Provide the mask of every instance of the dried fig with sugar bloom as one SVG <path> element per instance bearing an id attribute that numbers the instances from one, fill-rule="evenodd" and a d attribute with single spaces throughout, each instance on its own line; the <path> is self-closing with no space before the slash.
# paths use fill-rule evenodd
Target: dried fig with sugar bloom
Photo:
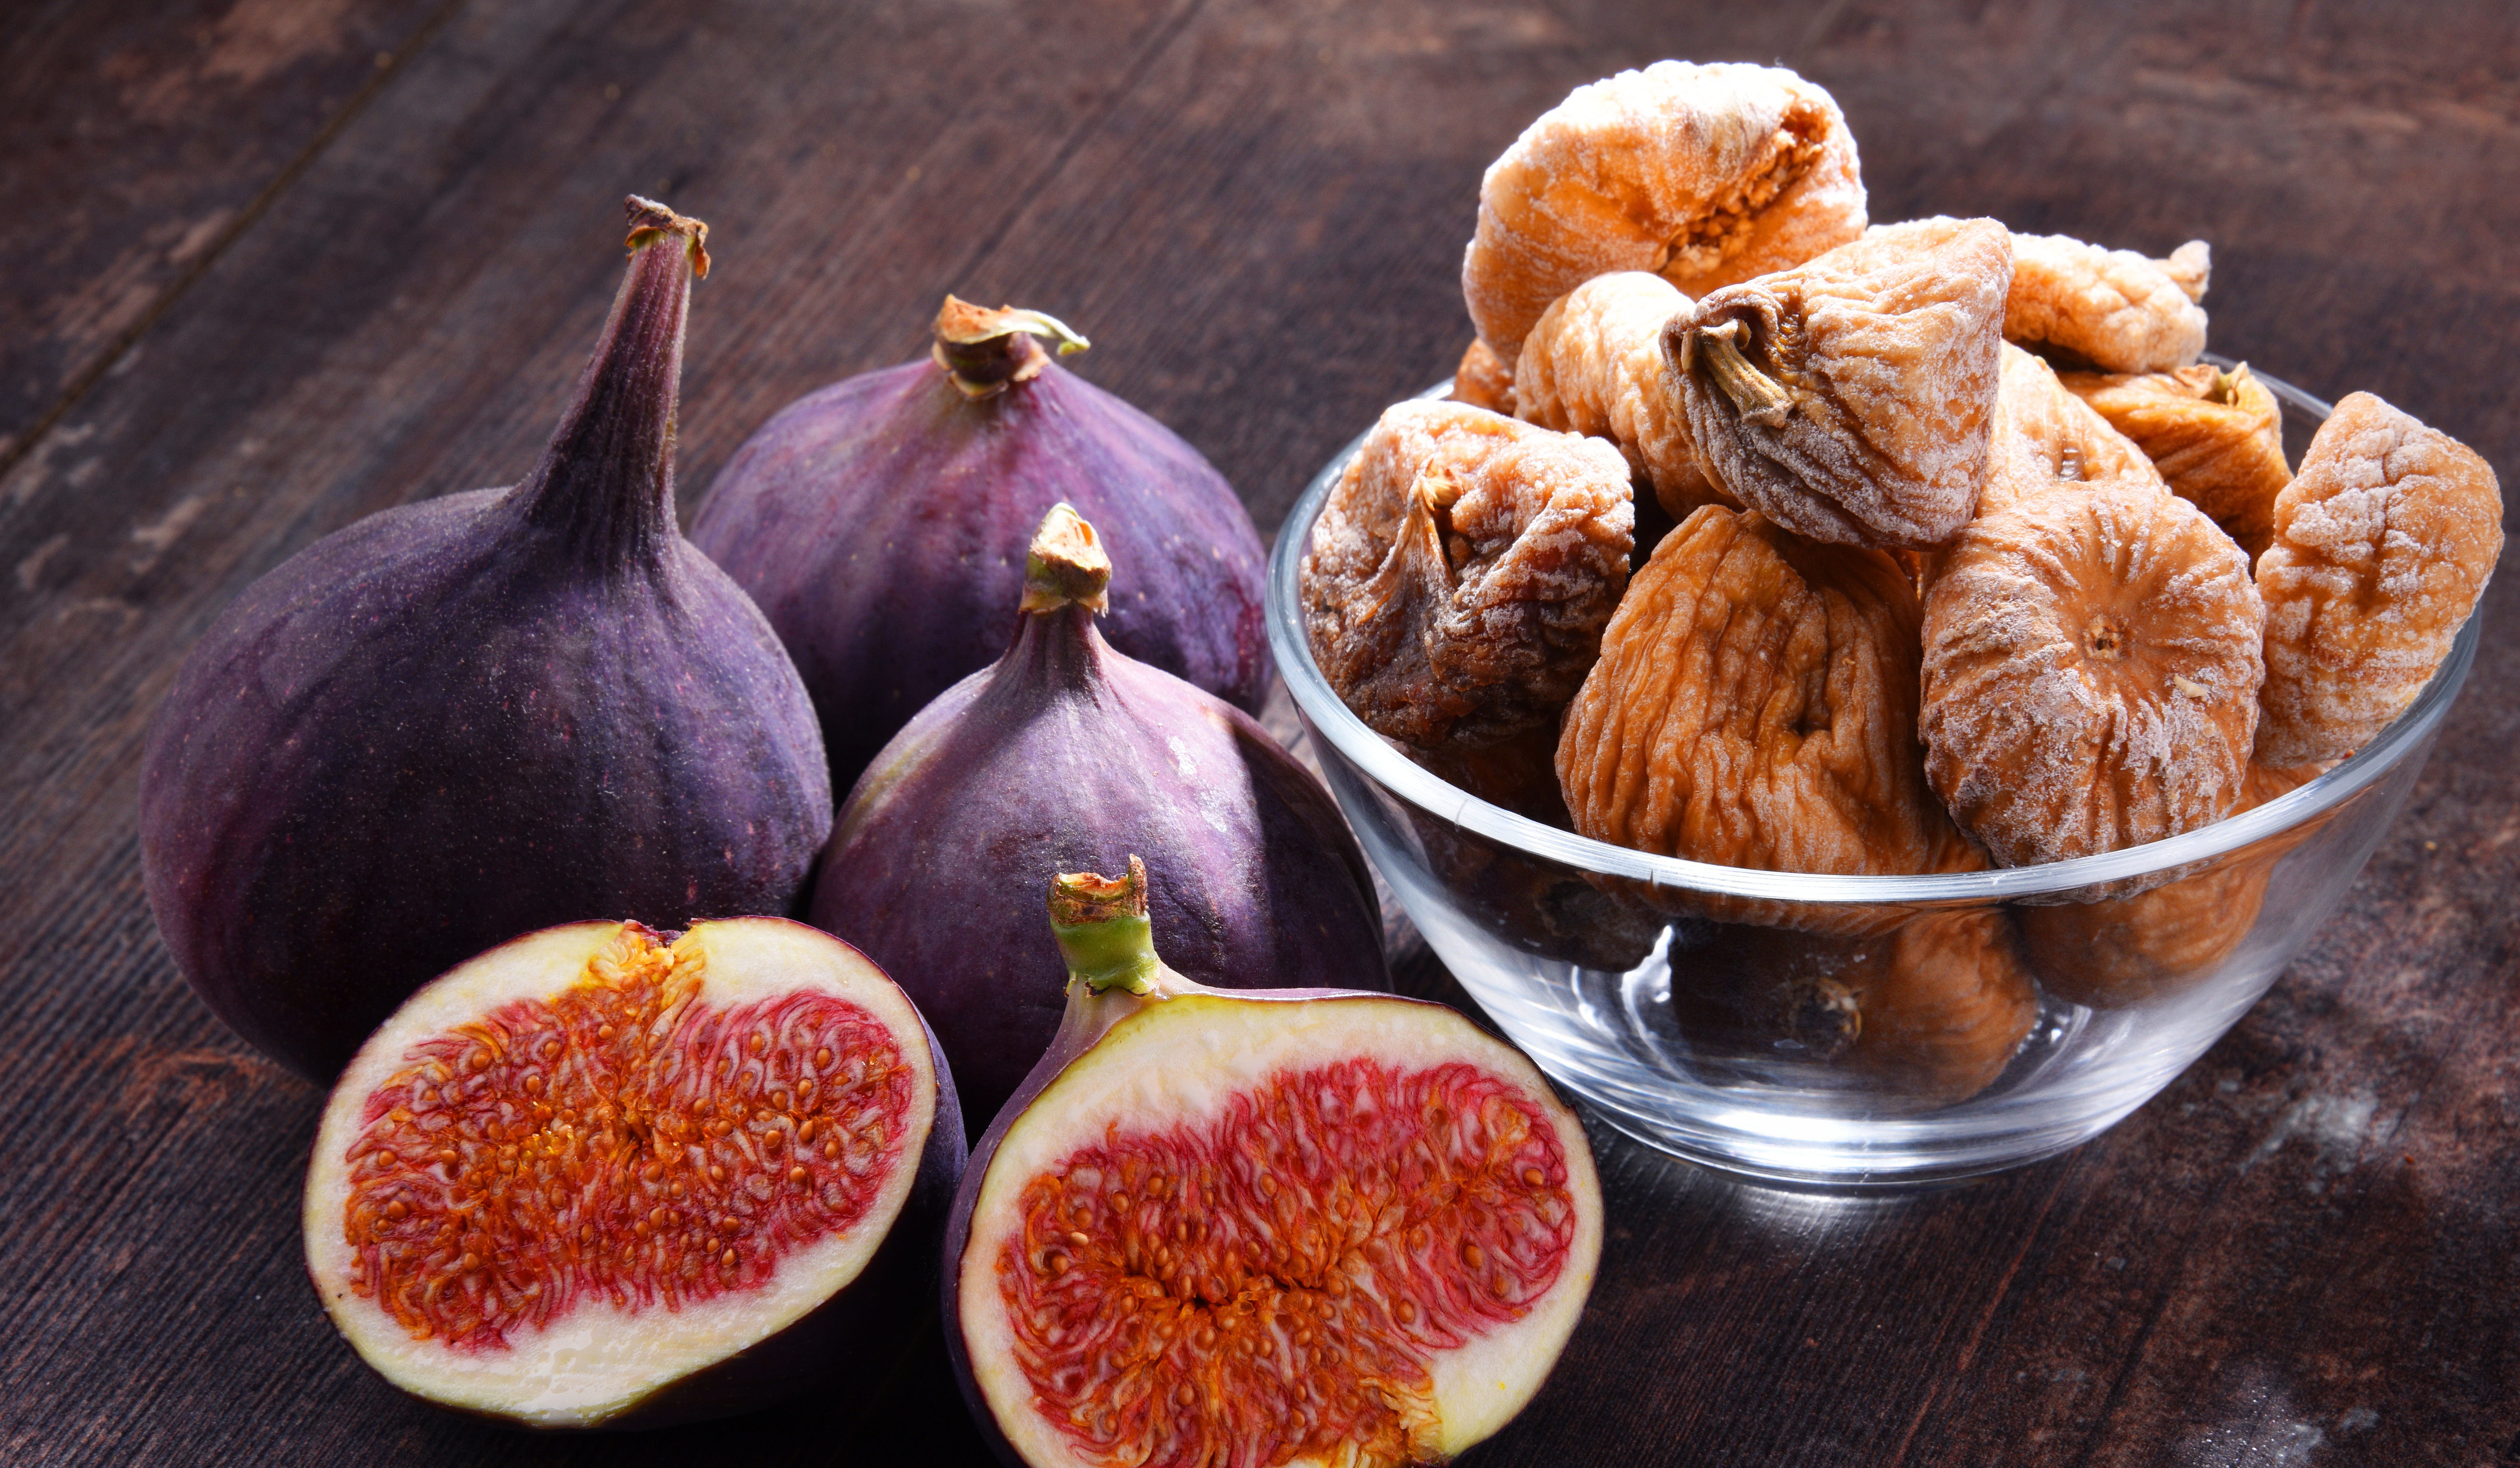
<path id="1" fill-rule="evenodd" d="M 2264 610 L 2238 549 L 2196 509 L 2148 480 L 2120 478 L 2087 486 L 2063 482 L 1977 519 L 1942 559 L 1924 605 L 1922 732 L 1930 780 L 1958 823 L 2003 866 L 2035 865 L 2142 844 L 2222 819 L 2237 804 L 2255 732 Z"/>
<path id="2" fill-rule="evenodd" d="M 1829 94 L 1787 70 L 1741 64 L 1697 65 L 1667 60 L 1579 88 L 1530 125 L 1483 176 L 1477 231 L 1465 253 L 1462 282 L 1470 318 L 1501 360 L 1514 360 L 1526 334 L 1552 301 L 1595 276 L 1620 271 L 1651 271 L 1691 294 L 1802 262 L 1863 233 L 1865 199 L 1854 141 Z"/>
<path id="3" fill-rule="evenodd" d="M 2268 672 L 2257 747 L 2259 759 L 2276 765 L 2341 759 L 2358 750 L 2409 705 L 2449 653 L 2454 636 L 2480 599 L 2502 546 L 2498 483 L 2490 466 L 2471 450 L 2366 392 L 2340 401 L 2306 450 L 2299 476 L 2275 500 L 2272 543 L 2258 562 L 2258 584 L 2269 607 L 2264 649 Z"/>
<path id="4" fill-rule="evenodd" d="M 2057 374 L 2040 357 L 2006 341 L 2001 349 L 2002 374 L 1992 429 L 1987 485 L 1980 498 L 1979 514 L 1989 513 L 2027 495 L 2043 492 L 2060 480 L 2096 481 L 2123 478 L 2159 483 L 2159 476 L 2142 450 L 2062 383 Z"/>
<path id="5" fill-rule="evenodd" d="M 1379 733 L 1418 749 L 1485 744 L 1550 724 L 1583 680 L 1626 581 L 1633 539 L 1632 488 L 1627 464 L 1607 443 L 1543 429 L 1463 403 L 1412 401 L 1387 409 L 1325 505 L 1299 574 L 1306 626 L 1326 677 L 1353 712 Z"/>
<path id="6" fill-rule="evenodd" d="M 1886 875 L 1966 868 L 1978 864 L 1926 787 L 1914 734 L 1918 607 L 1908 578 L 1884 553 L 1806 542 L 1755 513 L 1706 507 L 1666 537 L 1631 586 L 1603 638 L 1600 659 L 1567 712 L 1557 753 L 1557 776 L 1578 833 L 1648 853 L 1768 870 Z M 1712 915 L 1752 915 L 1746 907 Z"/>
<path id="7" fill-rule="evenodd" d="M 1474 337 L 1464 354 L 1455 376 L 1449 400 L 1465 403 L 1507 416 L 1512 416 L 1517 408 L 1513 365 L 1500 359 L 1484 340 Z"/>
<path id="8" fill-rule="evenodd" d="M 2292 479 L 2282 447 L 2280 409 L 2272 392 L 2243 364 L 2228 372 L 2203 362 L 2171 372 L 2140 374 L 2062 374 L 2057 380 L 2143 451 L 2174 493 L 2197 505 L 2254 559 L 2272 540 L 2273 500 Z"/>
<path id="9" fill-rule="evenodd" d="M 2013 235 L 2014 271 L 2004 310 L 2003 336 L 2017 343 L 2071 357 L 2112 374 L 2167 371 L 2193 363 L 2205 345 L 2207 318 L 2200 304 L 2211 263 L 2204 241 L 2185 244 L 2168 260 L 2154 260 L 2130 250 L 2113 250 L 2063 236 Z"/>
<path id="10" fill-rule="evenodd" d="M 1637 474 L 1650 483 L 1661 506 L 1678 520 L 1708 502 L 1739 506 L 1710 484 L 1698 461 L 1675 378 L 1661 349 L 1664 324 L 1692 307 L 1689 298 L 1658 277 L 1642 272 L 1618 272 L 1590 280 L 1552 303 L 1526 338 L 1514 376 L 1516 416 L 1542 426 L 1605 439 L 1617 446 Z"/>
<path id="11" fill-rule="evenodd" d="M 1812 538 L 1844 544 L 1923 549 L 1948 542 L 1974 513 L 1986 473 L 1989 425 L 2000 380 L 2000 323 L 2010 267 L 2008 237 L 1996 221 L 1938 218 L 1878 229 L 1807 264 L 1711 292 L 1664 328 L 1664 347 L 1682 379 L 1688 423 L 1714 484 L 1785 527 Z"/>

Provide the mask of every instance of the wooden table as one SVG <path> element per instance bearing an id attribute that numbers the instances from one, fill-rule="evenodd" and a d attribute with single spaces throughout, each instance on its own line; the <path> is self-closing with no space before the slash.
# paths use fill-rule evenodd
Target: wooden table
<path id="1" fill-rule="evenodd" d="M 518 475 L 546 435 L 614 288 L 620 196 L 650 192 L 711 221 L 719 271 L 696 293 L 682 425 L 687 503 L 768 412 L 818 383 L 912 356 L 943 291 L 1050 308 L 1097 339 L 1080 370 L 1175 425 L 1238 483 L 1266 532 L 1310 471 L 1387 402 L 1446 373 L 1468 336 L 1456 280 L 1482 166 L 1573 85 L 1664 56 L 1785 62 L 1834 90 L 1861 143 L 1874 218 L 1974 213 L 2160 252 L 2194 235 L 2214 243 L 2214 344 L 2325 394 L 2371 388 L 2500 463 L 2520 465 L 2520 18 L 2490 0 L 2423 6 L 1686 4 L 1663 0 L 1341 5 L 1326 0 L 957 1 L 911 8 L 658 0 L 21 0 L 0 47 L 0 1459 L 13 1463 L 684 1462 L 757 1449 L 766 1461 L 973 1462 L 978 1448 L 931 1359 L 879 1416 L 807 1403 L 742 1422 L 625 1441 L 532 1440 L 400 1400 L 335 1339 L 301 1274 L 296 1192 L 321 1095 L 235 1040 L 177 978 L 143 901 L 133 823 L 141 737 L 185 650 L 242 587 L 316 537 L 388 505 Z M 2111 1134 L 2059 1159 L 1954 1191 L 1856 1201 L 1750 1187 L 1600 1134 L 1611 1232 L 1593 1305 L 1549 1387 L 1476 1463 L 2483 1464 L 2520 1456 L 2520 575 L 2487 598 L 2485 649 L 2412 802 L 2340 912 L 2264 1002 L 2186 1075 Z"/>

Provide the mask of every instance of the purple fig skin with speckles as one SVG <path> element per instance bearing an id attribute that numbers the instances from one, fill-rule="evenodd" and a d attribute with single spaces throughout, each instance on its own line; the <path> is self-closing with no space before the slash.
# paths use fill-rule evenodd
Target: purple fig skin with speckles
<path id="1" fill-rule="evenodd" d="M 248 588 L 193 650 L 151 731 L 142 773 L 141 847 L 150 906 L 180 969 L 219 1015 L 264 1052 L 309 1077 L 328 1081 L 402 1000 L 441 971 L 521 933 L 607 913 L 677 929 L 697 918 L 788 912 L 832 823 L 827 766 L 807 695 L 766 622 L 738 587 L 675 531 L 671 462 L 685 317 L 703 227 L 652 205 L 633 215 L 633 261 L 577 394 L 535 471 L 515 488 L 467 492 L 382 512 L 317 542 Z"/>
<path id="2" fill-rule="evenodd" d="M 1235 491 L 1194 449 L 1146 414 L 1052 362 L 988 397 L 969 399 L 937 361 L 920 361 L 852 378 L 810 394 L 770 419 L 728 462 L 694 519 L 691 538 L 754 598 L 795 661 L 822 719 L 835 791 L 846 789 L 892 734 L 948 687 L 996 660 L 1016 608 L 1025 547 L 1045 512 L 1062 500 L 1108 532 L 1119 573 L 1103 629 L 1113 646 L 1256 714 L 1273 674 L 1263 619 L 1264 548 Z"/>
<path id="3" fill-rule="evenodd" d="M 1049 872 L 1115 869 L 1134 852 L 1155 872 L 1149 907 L 1155 940 L 1174 968 L 1207 985 L 1238 989 L 1293 987 L 1326 972 L 1387 990 L 1379 915 L 1364 858 L 1326 790 L 1246 714 L 1166 673 L 1120 655 L 1102 639 L 1083 605 L 1023 614 L 1012 645 L 994 666 L 952 687 L 898 734 L 868 769 L 842 811 L 815 886 L 808 920 L 866 952 L 902 985 L 938 1032 L 973 1133 L 985 1127 L 1049 1046 L 1063 1009 L 1067 967 L 1038 909 Z"/>

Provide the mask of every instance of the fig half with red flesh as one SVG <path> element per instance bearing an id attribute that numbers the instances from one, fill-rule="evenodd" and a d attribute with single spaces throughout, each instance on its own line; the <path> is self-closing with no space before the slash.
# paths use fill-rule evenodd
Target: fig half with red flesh
<path id="1" fill-rule="evenodd" d="M 975 1417 L 1005 1461 L 1037 1467 L 1441 1463 L 1499 1429 L 1534 1396 L 1574 1328 L 1598 1269 L 1603 1206 L 1584 1132 L 1527 1058 L 1440 1003 L 1343 990 L 1218 991 L 1163 968 L 1149 944 L 1142 863 L 1123 881 L 1077 873 L 1053 880 L 1052 923 L 1071 966 L 1067 1012 L 1058 1041 L 974 1150 L 945 1241 L 947 1339 Z"/>
<path id="2" fill-rule="evenodd" d="M 360 1049 L 331 1094 L 309 1169 L 302 1215 L 309 1271 L 330 1317 L 362 1357 L 400 1389 L 440 1404 L 538 1428 L 654 1426 L 749 1410 L 821 1384 L 866 1378 L 898 1359 L 931 1300 L 935 1240 L 967 1156 L 951 1076 L 915 1007 L 880 970 L 843 942 L 784 918 L 750 917 L 699 923 L 672 941 L 634 922 L 580 922 L 525 935 L 463 964 L 414 994 Z"/>

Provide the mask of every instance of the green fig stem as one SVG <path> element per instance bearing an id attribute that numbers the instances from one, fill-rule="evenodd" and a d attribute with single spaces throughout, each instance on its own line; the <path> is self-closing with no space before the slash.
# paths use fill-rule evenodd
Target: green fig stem
<path id="1" fill-rule="evenodd" d="M 608 569 L 652 563 L 675 536 L 673 461 L 677 430 L 679 381 L 691 281 L 707 271 L 706 225 L 636 196 L 627 200 L 630 261 L 596 348 L 537 467 L 514 493 L 527 523 L 555 532 L 587 563 Z"/>
<path id="2" fill-rule="evenodd" d="M 991 311 L 948 294 L 936 320 L 931 357 L 947 372 L 949 379 L 968 399 L 986 399 L 1040 375 L 1051 359 L 1034 337 L 1048 337 L 1058 342 L 1058 355 L 1066 356 L 1088 349 L 1091 341 L 1057 319 L 1036 311 L 1007 307 Z"/>
<path id="3" fill-rule="evenodd" d="M 1146 869 L 1140 857 L 1131 855 L 1126 877 L 1115 879 L 1089 872 L 1058 873 L 1051 879 L 1048 901 L 1052 929 L 1069 969 L 1071 991 L 1079 983 L 1098 996 L 1116 988 L 1133 995 L 1148 995 L 1163 970 L 1152 945 L 1148 910 Z"/>
<path id="4" fill-rule="evenodd" d="M 1101 546 L 1097 530 L 1063 501 L 1048 511 L 1027 550 L 1025 581 L 1019 611 L 1025 613 L 1048 612 L 1073 603 L 1100 615 L 1107 609 L 1107 589 L 1112 565 Z"/>
<path id="5" fill-rule="evenodd" d="M 1736 319 L 1718 326 L 1692 329 L 1688 337 L 1688 356 L 1703 362 L 1711 378 L 1745 422 L 1773 428 L 1780 425 L 1792 409 L 1792 400 L 1785 388 L 1750 364 L 1735 341 L 1742 325 Z"/>

